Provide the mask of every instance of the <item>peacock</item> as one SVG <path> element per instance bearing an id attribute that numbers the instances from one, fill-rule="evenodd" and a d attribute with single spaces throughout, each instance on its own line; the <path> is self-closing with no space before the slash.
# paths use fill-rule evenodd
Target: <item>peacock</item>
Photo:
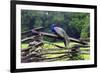
<path id="1" fill-rule="evenodd" d="M 69 38 L 67 34 L 64 29 L 60 27 L 55 24 L 52 24 L 51 27 L 52 32 L 53 32 L 61 38 L 62 38 L 63 41 L 66 48 L 67 47 L 68 48 L 69 43 L 69 41 L 70 43 Z"/>

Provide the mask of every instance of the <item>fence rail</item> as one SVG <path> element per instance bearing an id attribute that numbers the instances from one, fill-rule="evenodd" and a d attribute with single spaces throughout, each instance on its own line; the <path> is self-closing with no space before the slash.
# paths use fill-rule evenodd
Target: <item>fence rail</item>
<path id="1" fill-rule="evenodd" d="M 58 36 L 50 33 L 41 32 L 40 29 L 41 31 L 42 27 L 38 27 L 40 28 L 37 28 L 27 31 L 21 33 L 22 37 L 24 36 L 25 37 L 21 39 L 22 44 L 24 42 L 30 41 L 28 42 L 28 47 L 23 49 L 22 47 L 21 50 L 21 61 L 22 63 L 35 62 L 39 62 L 44 61 L 49 62 L 47 61 L 51 62 L 49 61 L 55 61 L 64 59 L 69 60 L 73 58 L 75 56 L 79 56 L 81 54 L 88 54 L 91 52 L 88 50 L 83 50 L 85 51 L 80 50 L 80 47 L 85 47 L 83 48 L 88 47 L 90 47 L 88 43 L 84 41 L 76 39 L 70 37 L 70 39 L 69 37 L 70 41 L 75 42 L 80 44 L 74 46 L 70 48 L 68 48 L 54 44 L 50 42 L 43 40 L 41 37 L 47 36 L 53 38 L 59 38 Z M 44 47 L 43 47 L 45 43 L 51 45 L 55 46 L 56 47 L 58 48 L 50 49 L 44 49 Z M 57 55 L 59 54 L 59 56 L 53 57 L 49 57 L 51 58 L 46 57 L 47 55 L 51 54 L 49 55 L 54 55 L 58 54 Z M 32 34 L 32 35 L 28 35 L 27 37 L 27 34 Z M 32 32 L 35 33 L 33 36 Z"/>

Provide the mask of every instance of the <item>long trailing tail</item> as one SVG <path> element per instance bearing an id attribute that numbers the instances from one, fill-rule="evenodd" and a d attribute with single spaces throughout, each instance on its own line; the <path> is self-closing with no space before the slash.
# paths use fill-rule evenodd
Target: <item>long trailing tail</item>
<path id="1" fill-rule="evenodd" d="M 69 37 L 66 32 L 65 34 L 64 32 L 64 43 L 65 47 L 69 48 L 68 47 L 69 43 L 70 42 Z"/>

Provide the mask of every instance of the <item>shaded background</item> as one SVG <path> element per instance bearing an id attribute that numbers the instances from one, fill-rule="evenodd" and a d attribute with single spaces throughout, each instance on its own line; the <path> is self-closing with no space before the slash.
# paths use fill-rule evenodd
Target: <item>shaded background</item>
<path id="1" fill-rule="evenodd" d="M 65 12 L 49 11 L 44 11 L 28 10 L 21 10 L 21 32 L 29 30 L 35 27 L 41 27 L 41 26 L 45 28 L 41 31 L 43 31 L 47 32 L 52 33 L 51 30 L 51 24 L 56 24 L 64 29 L 70 37 L 77 38 L 88 38 L 90 34 L 90 14 L 88 13 L 84 13 L 80 12 L 82 13 L 76 12 Z"/>

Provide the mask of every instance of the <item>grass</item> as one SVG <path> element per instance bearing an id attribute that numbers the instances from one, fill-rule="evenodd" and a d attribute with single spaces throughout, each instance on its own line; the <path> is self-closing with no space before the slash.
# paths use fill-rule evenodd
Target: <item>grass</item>
<path id="1" fill-rule="evenodd" d="M 90 55 L 88 54 L 82 54 L 81 57 L 86 60 L 89 60 L 90 59 Z"/>
<path id="2" fill-rule="evenodd" d="M 28 44 L 24 44 L 26 43 L 22 44 L 21 43 L 21 48 L 24 49 L 28 47 Z"/>
<path id="3" fill-rule="evenodd" d="M 57 47 L 49 44 L 47 43 L 42 46 L 44 47 L 43 50 L 47 50 L 48 51 L 43 51 L 43 53 L 45 53 L 50 51 L 53 52 L 51 51 L 56 52 L 62 52 L 66 51 L 61 49 L 57 50 L 53 50 L 55 48 L 56 49 Z M 49 58 L 55 57 L 63 55 L 65 54 L 63 54 L 48 54 L 44 57 Z M 89 60 L 90 59 L 90 55 L 88 54 L 81 54 L 80 56 L 85 60 Z M 64 46 L 64 43 L 62 42 L 58 42 L 56 43 L 52 43 L 60 46 Z M 22 48 L 24 49 L 28 47 L 28 44 L 22 44 L 21 47 Z M 71 47 L 76 44 L 78 43 L 71 42 L 69 45 Z M 88 48 L 80 48 L 80 50 L 85 50 L 83 51 L 88 50 L 89 50 L 89 46 Z M 65 58 L 64 60 L 66 60 Z"/>

